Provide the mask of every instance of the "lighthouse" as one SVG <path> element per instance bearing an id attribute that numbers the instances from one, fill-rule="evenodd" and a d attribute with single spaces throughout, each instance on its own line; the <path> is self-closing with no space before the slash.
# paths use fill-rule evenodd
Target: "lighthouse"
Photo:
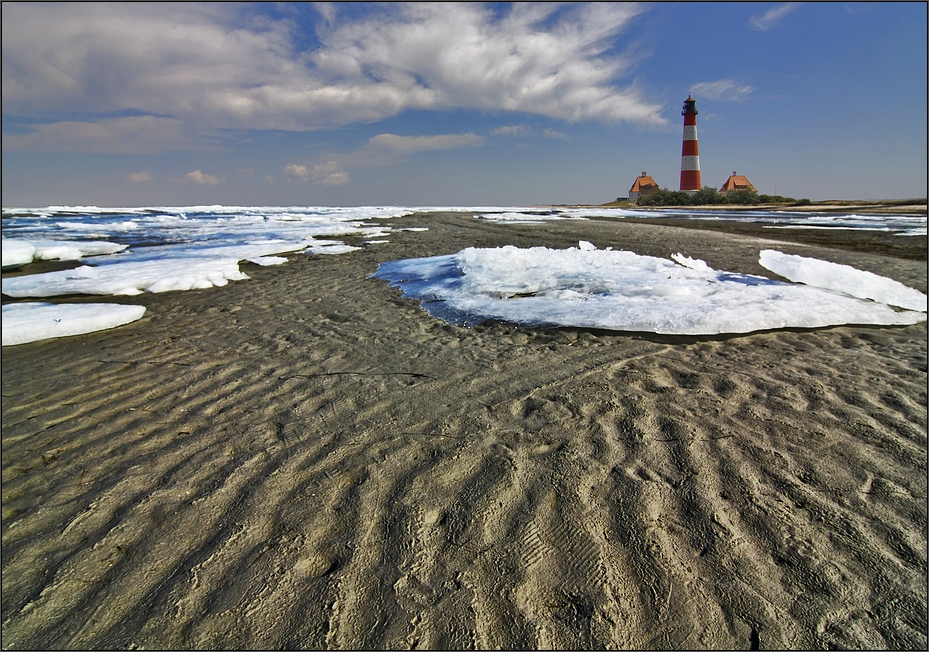
<path id="1" fill-rule="evenodd" d="M 696 121 L 697 111 L 695 107 L 695 100 L 689 95 L 684 104 L 682 114 L 684 118 L 680 186 L 680 190 L 689 193 L 694 193 L 702 188 L 701 179 Z"/>

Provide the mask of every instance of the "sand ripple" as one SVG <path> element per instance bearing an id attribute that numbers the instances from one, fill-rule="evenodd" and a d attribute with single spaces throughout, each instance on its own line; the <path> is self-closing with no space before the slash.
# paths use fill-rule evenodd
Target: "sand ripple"
<path id="1" fill-rule="evenodd" d="M 924 648 L 926 644 L 926 325 L 886 329 L 844 328 L 711 339 L 660 338 L 586 331 L 526 331 L 499 324 L 463 329 L 440 323 L 369 275 L 386 254 L 373 249 L 346 257 L 300 258 L 279 269 L 247 270 L 255 279 L 216 291 L 139 298 L 151 307 L 143 321 L 116 331 L 3 349 L 3 647 L 326 648 L 749 648 Z M 505 226 L 484 225 L 481 237 L 514 239 Z M 453 237 L 436 227 L 430 237 Z M 458 217 L 465 233 L 476 227 Z"/>

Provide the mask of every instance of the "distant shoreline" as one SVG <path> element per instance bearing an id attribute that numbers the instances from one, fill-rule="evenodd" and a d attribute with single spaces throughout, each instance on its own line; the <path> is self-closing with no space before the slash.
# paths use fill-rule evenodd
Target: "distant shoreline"
<path id="1" fill-rule="evenodd" d="M 798 204 L 794 202 L 745 205 L 720 204 L 714 205 L 639 206 L 631 202 L 616 201 L 599 204 L 584 203 L 570 204 L 532 204 L 533 208 L 580 208 L 584 209 L 627 208 L 638 210 L 665 211 L 669 209 L 686 209 L 698 211 L 730 211 L 734 212 L 751 211 L 800 212 L 830 212 L 841 213 L 851 209 L 876 214 L 904 214 L 927 215 L 927 198 L 922 198 L 896 200 L 831 200 L 815 201 L 808 204 Z M 126 209 L 136 209 L 151 208 L 144 206 L 71 206 L 62 204 L 55 207 L 79 209 L 84 208 L 93 208 L 104 211 L 118 211 Z M 2 210 L 46 209 L 52 206 L 4 206 Z M 459 208 L 455 205 L 428 207 L 437 210 L 445 208 Z M 324 208 L 345 208 L 351 206 L 320 206 Z M 411 204 L 410 208 L 426 208 Z M 521 206 L 519 203 L 511 206 Z"/>
<path id="2" fill-rule="evenodd" d="M 904 214 L 927 215 L 927 199 L 893 200 L 827 200 L 798 205 L 794 202 L 786 203 L 771 203 L 747 205 L 736 205 L 724 204 L 712 205 L 638 206 L 631 202 L 608 202 L 603 204 L 547 205 L 554 207 L 589 208 L 626 208 L 659 212 L 671 209 L 686 209 L 696 211 L 728 211 L 737 212 L 752 211 L 793 212 L 842 213 L 852 209 L 873 214 Z"/>

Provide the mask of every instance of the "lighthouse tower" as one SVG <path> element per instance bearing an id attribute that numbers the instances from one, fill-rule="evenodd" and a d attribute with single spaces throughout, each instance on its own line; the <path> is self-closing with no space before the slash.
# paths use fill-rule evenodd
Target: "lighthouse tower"
<path id="1" fill-rule="evenodd" d="M 680 190 L 689 193 L 694 193 L 702 188 L 699 157 L 696 121 L 697 111 L 695 107 L 695 100 L 689 95 L 684 104 L 682 113 L 684 117 Z"/>

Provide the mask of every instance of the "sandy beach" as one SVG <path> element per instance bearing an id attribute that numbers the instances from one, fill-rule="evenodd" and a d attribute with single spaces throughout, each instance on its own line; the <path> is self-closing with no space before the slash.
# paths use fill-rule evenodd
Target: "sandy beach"
<path id="1" fill-rule="evenodd" d="M 722 270 L 771 276 L 757 261 L 764 248 L 856 266 L 927 292 L 926 239 L 865 232 L 771 229 L 752 223 L 613 219 L 567 220 L 538 225 L 500 224 L 448 212 L 385 220 L 393 229 L 427 226 L 428 231 L 396 231 L 385 242 L 343 255 L 292 255 L 281 267 L 240 266 L 252 278 L 215 289 L 121 297 L 115 302 L 147 306 L 143 320 L 110 331 L 2 348 L 2 644 L 5 649 L 98 648 L 145 649 L 470 649 L 820 649 L 925 649 L 927 645 L 927 323 L 904 327 L 843 327 L 710 337 L 675 337 L 578 329 L 527 329 L 500 323 L 458 328 L 436 319 L 374 275 L 380 262 L 458 252 L 467 246 L 571 247 L 580 241 L 662 257 L 680 252 Z"/>

